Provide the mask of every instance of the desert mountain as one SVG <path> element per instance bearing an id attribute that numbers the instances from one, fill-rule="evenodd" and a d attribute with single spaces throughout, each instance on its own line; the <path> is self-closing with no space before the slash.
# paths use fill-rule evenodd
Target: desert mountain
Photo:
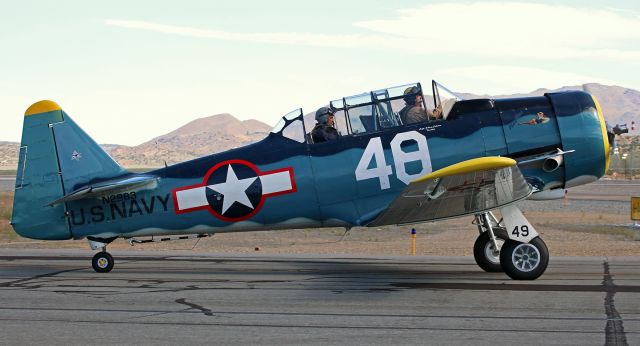
<path id="1" fill-rule="evenodd" d="M 19 148 L 20 144 L 15 142 L 8 142 L 0 141 L 0 169 L 16 169 L 18 162 L 18 156 Z"/>
<path id="2" fill-rule="evenodd" d="M 169 164 L 175 163 L 253 143 L 265 137 L 271 129 L 271 127 L 257 120 L 251 120 L 241 121 L 229 114 L 219 114 L 212 116 L 197 119 L 167 134 L 155 138 L 136 147 L 118 146 L 110 151 L 111 156 L 119 163 L 126 167 L 158 167 L 163 166 L 165 161 Z"/>
<path id="3" fill-rule="evenodd" d="M 599 84 L 585 84 L 583 87 L 585 91 L 590 93 L 596 97 L 602 108 L 605 117 L 612 126 L 616 124 L 627 123 L 630 125 L 632 121 L 638 121 L 640 114 L 640 91 L 632 89 L 615 86 L 606 86 Z"/>

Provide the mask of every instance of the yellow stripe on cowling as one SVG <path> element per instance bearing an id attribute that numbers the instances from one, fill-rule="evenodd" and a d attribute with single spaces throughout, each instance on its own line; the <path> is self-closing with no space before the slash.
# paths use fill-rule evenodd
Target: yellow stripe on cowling
<path id="1" fill-rule="evenodd" d="M 610 162 L 610 148 L 605 120 L 600 106 L 595 96 L 591 95 L 592 98 L 596 107 L 601 127 L 604 146 L 605 158 L 606 162 L 604 175 L 608 171 Z"/>
<path id="2" fill-rule="evenodd" d="M 49 112 L 57 110 L 61 110 L 61 107 L 56 103 L 52 101 L 48 100 L 43 100 L 37 102 L 33 104 L 26 110 L 25 115 L 25 116 L 29 116 L 42 113 Z"/>
<path id="3" fill-rule="evenodd" d="M 447 176 L 462 174 L 479 171 L 509 167 L 515 165 L 516 161 L 510 158 L 502 157 L 483 157 L 481 158 L 471 159 L 455 164 L 443 168 L 421 177 L 412 182 L 415 183 Z"/>

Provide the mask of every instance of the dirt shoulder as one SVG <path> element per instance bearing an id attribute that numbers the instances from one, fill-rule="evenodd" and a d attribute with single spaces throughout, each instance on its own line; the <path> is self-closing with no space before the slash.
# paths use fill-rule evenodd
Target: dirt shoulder
<path id="1" fill-rule="evenodd" d="M 640 256 L 640 230 L 631 227 L 629 197 L 640 196 L 640 183 L 619 185 L 593 184 L 569 192 L 574 199 L 538 202 L 528 201 L 518 204 L 530 221 L 534 225 L 549 248 L 551 256 Z M 124 249 L 133 250 L 191 250 L 200 252 L 250 253 L 254 252 L 288 254 L 329 254 L 402 255 L 410 254 L 411 245 L 410 226 L 388 226 L 377 228 L 358 227 L 347 232 L 342 228 L 267 231 L 261 232 L 220 233 L 208 238 L 137 245 L 133 247 L 124 240 L 117 240 L 109 246 L 110 250 Z M 417 231 L 416 255 L 455 256 L 471 256 L 473 244 L 478 234 L 477 227 L 471 224 L 472 216 L 457 219 L 414 225 Z M 34 248 L 66 248 L 89 249 L 87 241 L 38 241 L 21 238 L 11 230 L 7 220 L 10 215 L 9 211 L 0 221 L 0 248 L 22 248 L 26 250 Z M 9 193 L 1 195 L 0 208 L 7 211 L 11 204 Z M 584 197 L 587 195 L 597 195 L 596 199 Z"/>
<path id="2" fill-rule="evenodd" d="M 109 248 L 113 250 L 192 250 L 198 252 L 248 253 L 255 252 L 285 254 L 355 254 L 378 255 L 410 255 L 411 244 L 410 227 L 389 226 L 380 228 L 355 228 L 346 233 L 344 229 L 293 230 L 233 233 L 220 233 L 208 238 L 157 243 L 132 246 L 120 239 L 111 244 Z M 569 224 L 558 226 L 541 224 L 537 229 L 553 256 L 635 256 L 640 255 L 640 232 L 623 228 L 597 224 L 578 226 Z M 416 255 L 455 256 L 471 256 L 473 244 L 478 233 L 470 218 L 416 225 L 417 233 Z M 17 238 L 0 243 L 0 248 L 67 248 L 88 249 L 87 241 L 65 241 L 51 242 L 27 240 L 22 238 Z M 527 215 L 534 224 L 541 216 Z"/>

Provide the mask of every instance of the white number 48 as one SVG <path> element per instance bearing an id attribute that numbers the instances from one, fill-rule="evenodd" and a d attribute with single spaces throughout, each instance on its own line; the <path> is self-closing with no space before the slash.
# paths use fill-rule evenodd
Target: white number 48
<path id="1" fill-rule="evenodd" d="M 397 134 L 390 143 L 396 174 L 398 179 L 407 185 L 412 181 L 422 176 L 431 172 L 432 168 L 426 137 L 416 131 L 411 131 Z M 393 174 L 391 165 L 387 165 L 380 136 L 370 139 L 355 170 L 355 176 L 358 181 L 375 178 L 379 179 L 381 189 L 386 189 L 390 188 L 390 181 L 389 176 Z M 420 172 L 413 174 L 406 173 L 406 163 L 420 161 L 422 168 Z M 414 141 L 418 145 L 418 150 L 409 152 L 403 151 L 401 145 L 407 141 Z M 369 169 L 372 159 L 375 163 L 375 167 Z"/>

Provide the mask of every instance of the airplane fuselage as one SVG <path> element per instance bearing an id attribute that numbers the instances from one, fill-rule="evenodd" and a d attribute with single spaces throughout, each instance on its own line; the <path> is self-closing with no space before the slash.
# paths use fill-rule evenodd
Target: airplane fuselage
<path id="1" fill-rule="evenodd" d="M 67 202 L 65 206 L 66 216 L 59 221 L 66 223 L 69 231 L 68 237 L 78 239 L 89 236 L 98 238 L 125 237 L 166 234 L 185 234 L 294 228 L 363 226 L 373 221 L 410 182 L 428 173 L 464 160 L 487 156 L 507 156 L 521 161 L 559 149 L 576 151 L 565 156 L 563 166 L 551 171 L 544 171 L 538 164 L 523 165 L 522 171 L 528 182 L 540 190 L 564 188 L 595 181 L 604 174 L 607 155 L 606 133 L 594 99 L 583 91 L 528 98 L 496 100 L 472 100 L 459 102 L 446 120 L 409 124 L 356 135 L 341 136 L 337 140 L 323 143 L 301 143 L 274 133 L 257 143 L 145 173 L 158 177 L 155 182 L 140 188 L 125 190 L 98 198 Z"/>

